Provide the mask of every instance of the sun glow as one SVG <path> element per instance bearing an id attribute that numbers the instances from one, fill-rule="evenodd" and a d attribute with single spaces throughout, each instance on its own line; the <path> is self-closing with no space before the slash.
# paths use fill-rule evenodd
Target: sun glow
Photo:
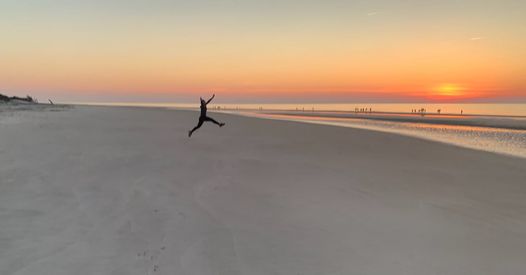
<path id="1" fill-rule="evenodd" d="M 460 97 L 464 95 L 464 88 L 456 84 L 442 84 L 440 85 L 434 89 L 434 95 L 440 97 L 448 97 L 452 98 L 453 97 Z"/>

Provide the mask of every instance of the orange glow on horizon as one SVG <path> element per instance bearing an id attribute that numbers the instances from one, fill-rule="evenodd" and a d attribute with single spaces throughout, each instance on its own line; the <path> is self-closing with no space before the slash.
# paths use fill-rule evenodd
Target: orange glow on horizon
<path id="1" fill-rule="evenodd" d="M 233 98 L 279 99 L 287 97 L 344 100 L 348 98 L 378 100 L 464 101 L 473 99 L 526 98 L 526 52 L 522 49 L 526 41 L 522 13 L 511 15 L 505 5 L 485 3 L 478 6 L 479 10 L 459 10 L 460 5 L 438 1 L 439 9 L 429 9 L 424 5 L 391 4 L 391 12 L 368 15 L 368 1 L 338 1 L 342 7 L 320 1 L 312 5 L 290 4 L 290 13 L 276 5 L 269 5 L 262 17 L 258 1 L 207 1 L 191 1 L 181 7 L 178 1 L 160 1 L 165 4 L 152 5 L 148 2 L 134 1 L 134 5 L 121 6 L 99 1 L 91 6 L 75 0 L 61 9 L 60 4 L 30 8 L 23 2 L 17 1 L 0 11 L 0 29 L 4 38 L 0 46 L 0 93 L 68 98 L 96 97 L 102 100 L 107 97 L 126 98 L 130 95 L 138 95 L 145 99 L 184 95 L 197 96 L 213 91 Z M 500 9 L 500 21 L 482 15 Z M 471 16 L 460 16 L 456 13 L 467 13 Z M 231 8 L 216 9 L 225 5 Z"/>
<path id="2" fill-rule="evenodd" d="M 453 83 L 441 83 L 443 84 L 436 85 L 432 88 L 429 89 L 426 98 L 433 102 L 453 102 L 464 101 L 474 99 L 488 98 L 491 93 L 487 91 L 481 87 L 468 87 L 464 85 Z"/>

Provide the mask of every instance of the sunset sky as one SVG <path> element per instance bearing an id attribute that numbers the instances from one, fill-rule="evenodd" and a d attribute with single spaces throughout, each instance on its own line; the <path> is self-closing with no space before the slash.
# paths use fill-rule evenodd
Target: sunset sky
<path id="1" fill-rule="evenodd" d="M 25 95 L 30 94 L 39 98 L 78 101 L 186 101 L 200 95 L 207 96 L 213 91 L 224 99 L 234 101 L 274 101 L 295 99 L 299 101 L 452 101 L 526 101 L 526 0 L 487 1 L 483 0 L 400 1 L 302 0 L 187 0 L 183 1 L 151 0 L 94 0 L 90 1 L 0 0 L 0 93 Z"/>

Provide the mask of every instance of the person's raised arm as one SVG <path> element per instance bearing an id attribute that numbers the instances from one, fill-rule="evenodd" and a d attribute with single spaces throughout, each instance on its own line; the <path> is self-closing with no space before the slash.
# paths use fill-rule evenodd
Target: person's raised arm
<path id="1" fill-rule="evenodd" d="M 212 101 L 215 96 L 215 94 L 213 94 L 213 96 L 205 103 L 208 104 Z"/>

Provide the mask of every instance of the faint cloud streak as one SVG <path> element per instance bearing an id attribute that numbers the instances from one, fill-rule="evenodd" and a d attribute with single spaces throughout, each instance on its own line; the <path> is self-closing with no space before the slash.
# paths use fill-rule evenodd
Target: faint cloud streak
<path id="1" fill-rule="evenodd" d="M 373 11 L 368 13 L 367 12 L 367 16 L 375 16 L 383 13 L 384 12 L 377 11 Z"/>

